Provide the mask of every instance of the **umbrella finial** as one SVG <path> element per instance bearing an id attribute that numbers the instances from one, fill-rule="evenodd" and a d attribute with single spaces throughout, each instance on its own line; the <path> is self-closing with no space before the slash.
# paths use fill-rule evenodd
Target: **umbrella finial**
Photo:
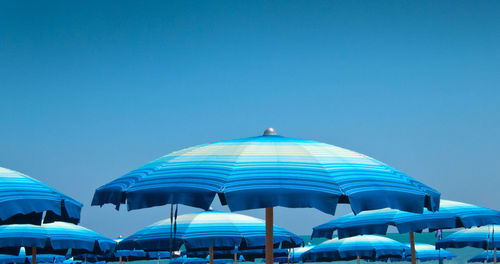
<path id="1" fill-rule="evenodd" d="M 264 136 L 269 135 L 277 135 L 277 134 L 273 128 L 267 128 L 264 132 L 263 136 L 264 134 Z"/>

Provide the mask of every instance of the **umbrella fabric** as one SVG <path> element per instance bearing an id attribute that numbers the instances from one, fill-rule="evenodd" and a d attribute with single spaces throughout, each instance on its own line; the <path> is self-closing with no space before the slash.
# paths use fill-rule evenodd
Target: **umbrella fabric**
<path id="1" fill-rule="evenodd" d="M 64 222 L 53 222 L 55 223 L 43 224 L 40 226 L 35 225 L 23 224 L 4 225 L 0 226 L 0 248 L 13 248 L 26 247 L 27 252 L 33 247 L 41 248 L 40 252 L 47 251 L 57 251 L 57 253 L 66 252 L 67 249 L 71 249 L 73 254 L 80 251 L 89 252 L 106 252 L 115 250 L 116 242 L 84 227 Z"/>
<path id="2" fill-rule="evenodd" d="M 66 259 L 66 257 L 62 255 L 44 254 L 37 254 L 36 257 L 36 263 L 61 263 L 65 261 Z M 27 256 L 26 258 L 28 259 L 29 263 L 32 263 L 32 256 Z"/>
<path id="3" fill-rule="evenodd" d="M 170 258 L 170 252 L 168 251 L 154 251 L 150 252 L 147 252 L 149 258 L 154 259 L 158 259 L 158 256 L 161 259 Z"/>
<path id="4" fill-rule="evenodd" d="M 425 207 L 432 211 L 438 210 L 440 193 L 401 172 L 375 159 L 346 149 L 315 141 L 283 137 L 275 134 L 255 137 L 224 141 L 196 146 L 177 151 L 157 159 L 97 189 L 93 198 L 92 205 L 115 204 L 118 208 L 121 203 L 126 203 L 129 210 L 158 206 L 166 204 L 183 204 L 207 210 L 217 193 L 223 205 L 228 205 L 231 211 L 280 206 L 295 208 L 311 207 L 333 215 L 338 203 L 349 203 L 354 213 L 367 210 L 391 208 L 420 213 Z"/>
<path id="5" fill-rule="evenodd" d="M 233 259 L 236 252 L 238 256 L 243 257 L 247 261 L 253 261 L 257 258 L 265 258 L 265 252 L 263 248 L 253 248 L 255 249 L 235 250 L 214 250 L 214 259 Z M 186 257 L 204 257 L 209 254 L 208 250 L 191 250 L 186 252 Z M 273 251 L 273 255 L 275 259 L 282 257 L 288 257 L 288 250 L 286 249 L 275 248 Z"/>
<path id="6" fill-rule="evenodd" d="M 146 257 L 147 255 L 147 253 L 143 250 L 117 250 L 114 252 L 114 256 L 117 257 Z"/>
<path id="7" fill-rule="evenodd" d="M 434 245 L 425 244 L 421 243 L 416 243 L 415 245 L 416 255 L 416 259 L 417 259 L 421 262 L 423 262 L 444 259 L 448 259 L 448 260 L 456 257 L 456 255 L 450 252 L 443 249 L 436 250 Z M 407 261 L 411 261 L 411 255 L 407 255 L 406 258 Z M 409 249 L 410 245 L 411 244 L 407 243 L 405 244 Z"/>
<path id="8" fill-rule="evenodd" d="M 183 256 L 184 257 L 174 258 L 169 261 L 169 263 L 174 264 L 182 264 L 186 263 L 195 264 L 206 264 L 207 262 L 208 261 L 204 258 L 191 258 Z"/>
<path id="9" fill-rule="evenodd" d="M 500 231 L 500 225 L 493 225 L 491 226 L 486 226 L 461 230 L 452 234 L 437 242 L 436 243 L 436 248 L 461 248 L 469 246 L 478 248 L 489 249 L 500 248 L 500 236 L 497 231 Z"/>
<path id="10" fill-rule="evenodd" d="M 467 261 L 468 262 L 470 263 L 475 262 L 486 262 L 484 261 L 490 262 L 494 262 L 494 251 L 488 250 L 490 251 L 485 251 L 475 256 Z M 500 257 L 500 250 L 497 250 L 497 257 Z"/>
<path id="11" fill-rule="evenodd" d="M 4 264 L 17 263 L 22 264 L 25 262 L 26 258 L 25 256 L 19 256 L 3 254 L 0 254 L 0 264 Z"/>
<path id="12" fill-rule="evenodd" d="M 172 236 L 177 250 L 183 244 L 188 251 L 194 249 L 202 249 L 211 247 L 218 248 L 250 247 L 261 246 L 265 246 L 265 223 L 263 220 L 235 213 L 211 211 L 182 215 L 177 218 L 177 230 Z M 171 224 L 170 219 L 166 219 L 149 226 L 122 240 L 119 244 L 119 249 L 140 249 L 148 251 L 155 250 L 170 250 Z M 300 237 L 278 226 L 274 226 L 274 242 L 285 244 L 289 246 L 297 246 L 303 242 Z"/>
<path id="13" fill-rule="evenodd" d="M 302 260 L 305 262 L 317 262 L 343 260 L 351 260 L 359 257 L 363 259 L 376 260 L 391 258 L 402 258 L 405 256 L 405 252 L 409 252 L 409 248 L 403 244 L 391 239 L 385 237 L 370 235 L 364 235 L 341 239 L 335 238 L 324 242 L 315 246 L 302 254 Z"/>
<path id="14" fill-rule="evenodd" d="M 79 222 L 81 209 L 83 205 L 77 201 L 59 192 L 53 188 L 35 179 L 16 171 L 0 167 L 0 224 L 14 224 L 16 223 L 23 224 L 27 223 L 32 224 L 40 224 L 42 219 L 42 213 L 46 211 L 45 222 L 62 221 L 77 223 Z"/>
<path id="15" fill-rule="evenodd" d="M 302 259 L 302 254 L 313 248 L 313 246 L 307 246 L 303 247 L 295 248 L 290 249 L 290 251 L 289 256 L 277 257 L 274 258 L 275 262 L 282 263 L 299 263 Z"/>
<path id="16" fill-rule="evenodd" d="M 440 200 L 440 208 L 438 212 L 431 212 L 425 208 L 423 214 L 419 214 L 386 208 L 378 210 L 366 211 L 362 212 L 357 215 L 349 214 L 313 228 L 313 232 L 312 237 L 321 237 L 332 238 L 334 232 L 337 231 L 338 237 L 341 238 L 364 234 L 371 234 L 386 235 L 389 225 L 395 226 L 399 233 L 415 232 L 419 232 L 425 229 L 446 229 L 463 227 L 467 228 L 491 224 L 500 224 L 500 212 L 498 211 L 470 204 L 446 200 Z"/>

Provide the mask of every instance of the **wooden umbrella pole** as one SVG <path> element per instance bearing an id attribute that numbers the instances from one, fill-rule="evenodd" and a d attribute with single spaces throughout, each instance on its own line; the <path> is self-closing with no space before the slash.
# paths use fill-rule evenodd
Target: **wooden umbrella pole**
<path id="1" fill-rule="evenodd" d="M 85 256 L 84 259 L 84 264 L 87 264 L 87 256 Z"/>
<path id="2" fill-rule="evenodd" d="M 237 259 L 238 261 L 237 256 L 237 252 L 235 252 L 234 255 L 234 264 L 237 264 Z"/>
<path id="3" fill-rule="evenodd" d="M 411 252 L 411 262 L 412 264 L 416 264 L 416 258 L 415 243 L 414 232 L 410 232 L 409 234 L 410 238 Z"/>
<path id="4" fill-rule="evenodd" d="M 265 250 L 266 264 L 273 264 L 274 261 L 273 256 L 273 207 L 267 207 L 265 212 L 266 228 L 266 239 Z"/>
<path id="5" fill-rule="evenodd" d="M 36 264 L 37 247 L 36 249 L 36 247 L 32 247 L 32 264 Z"/>
<path id="6" fill-rule="evenodd" d="M 122 256 L 120 256 L 119 259 L 119 264 L 122 264 Z"/>
<path id="7" fill-rule="evenodd" d="M 210 247 L 209 250 L 209 264 L 213 264 L 214 260 L 214 254 L 213 247 Z"/>
<path id="8" fill-rule="evenodd" d="M 357 256 L 357 264 L 360 264 L 360 256 Z"/>

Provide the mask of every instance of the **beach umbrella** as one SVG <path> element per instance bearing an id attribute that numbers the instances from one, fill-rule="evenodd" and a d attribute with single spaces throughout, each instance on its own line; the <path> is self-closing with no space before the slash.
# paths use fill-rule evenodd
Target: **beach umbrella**
<path id="1" fill-rule="evenodd" d="M 425 229 L 433 230 L 458 228 L 463 227 L 467 228 L 492 224 L 500 224 L 500 212 L 483 207 L 460 202 L 445 200 L 441 199 L 439 212 L 432 212 L 424 208 L 424 214 L 419 214 L 392 209 L 387 208 L 378 210 L 365 211 L 356 215 L 350 214 L 343 216 L 313 228 L 312 237 L 321 237 L 332 238 L 334 232 L 337 231 L 338 237 L 341 238 L 364 234 L 373 234 L 386 235 L 389 226 L 395 226 L 399 233 L 410 233 L 410 244 L 414 245 L 414 236 L 413 232 L 420 232 Z M 411 246 L 413 253 L 415 247 Z M 415 263 L 416 258 L 411 261 Z"/>
<path id="2" fill-rule="evenodd" d="M 445 259 L 449 260 L 456 257 L 456 255 L 450 252 L 443 249 L 436 249 L 434 245 L 432 245 L 421 243 L 416 243 L 415 245 L 416 257 L 420 262 L 432 261 L 436 260 L 440 260 L 440 261 Z M 405 257 L 406 261 L 410 261 L 412 256 L 408 255 Z M 410 247 L 410 243 L 406 243 L 405 246 Z"/>
<path id="3" fill-rule="evenodd" d="M 124 202 L 130 210 L 170 204 L 182 204 L 207 210 L 217 194 L 223 205 L 228 205 L 231 211 L 266 208 L 267 235 L 267 264 L 272 263 L 272 237 L 273 207 L 280 206 L 295 208 L 312 207 L 333 215 L 338 203 L 350 204 L 352 210 L 356 213 L 366 210 L 389 208 L 421 213 L 424 207 L 434 212 L 439 206 L 439 193 L 401 172 L 375 159 L 346 149 L 315 141 L 283 137 L 276 134 L 273 129 L 267 129 L 262 136 L 224 141 L 196 146 L 174 152 L 151 162 L 97 189 L 93 198 L 92 205 L 115 204 L 117 208 Z"/>
<path id="4" fill-rule="evenodd" d="M 482 248 L 486 250 L 494 250 L 494 261 L 496 264 L 497 258 L 496 253 L 498 248 L 500 248 L 500 235 L 495 234 L 495 229 L 500 230 L 499 225 L 492 225 L 490 226 L 486 226 L 467 229 L 458 231 L 437 242 L 436 243 L 436 248 L 462 248 L 468 246 L 478 248 Z"/>
<path id="5" fill-rule="evenodd" d="M 334 238 L 317 245 L 303 253 L 301 257 L 304 262 L 319 262 L 343 260 L 350 260 L 357 259 L 359 264 L 361 258 L 373 261 L 390 259 L 401 259 L 405 257 L 405 252 L 409 251 L 408 247 L 401 243 L 386 237 L 371 235 L 361 235 L 342 239 Z"/>
<path id="6" fill-rule="evenodd" d="M 51 187 L 37 180 L 19 172 L 0 167 L 0 225 L 7 224 L 41 224 L 44 211 L 45 213 L 44 223 L 59 221 L 63 221 L 70 222 L 75 224 L 79 222 L 81 209 L 83 205 L 77 201 L 63 194 Z"/>
<path id="7" fill-rule="evenodd" d="M 294 248 L 289 249 L 289 253 L 287 256 L 277 257 L 274 258 L 274 261 L 280 263 L 299 263 L 302 259 L 302 254 L 313 248 L 313 246 L 306 246 L 302 247 Z"/>
<path id="8" fill-rule="evenodd" d="M 39 225 L 22 224 L 0 225 L 0 248 L 5 251 L 10 252 L 18 252 L 20 247 L 26 247 L 27 250 L 31 250 L 33 257 L 33 263 L 36 263 L 36 254 L 38 249 L 39 253 L 54 253 L 64 255 L 71 249 L 71 254 L 75 255 L 82 253 L 97 253 L 112 252 L 115 248 L 116 242 L 84 227 L 64 222 L 56 222 L 52 223 Z"/>
<path id="9" fill-rule="evenodd" d="M 26 256 L 20 256 L 5 254 L 0 254 L 0 264 L 7 264 L 16 263 L 23 264 L 26 260 Z"/>
<path id="10" fill-rule="evenodd" d="M 36 257 L 36 262 L 39 263 L 61 263 L 65 261 L 66 260 L 66 256 L 62 255 L 46 254 L 37 254 Z M 33 258 L 32 256 L 28 256 L 27 259 L 30 262 L 28 263 L 33 263 Z"/>
<path id="11" fill-rule="evenodd" d="M 171 219 L 166 219 L 149 226 L 122 240 L 117 247 L 120 249 L 140 249 L 148 251 L 163 250 L 177 250 L 184 245 L 187 251 L 205 249 L 209 249 L 209 253 L 212 257 L 214 248 L 219 249 L 234 249 L 236 246 L 239 249 L 261 247 L 265 246 L 266 227 L 263 220 L 248 216 L 229 212 L 205 211 L 203 212 L 182 215 L 177 218 L 175 234 L 172 234 Z M 303 241 L 300 237 L 278 226 L 273 226 L 274 238 L 274 243 L 287 247 L 294 247 L 300 245 Z M 171 243 L 171 237 L 173 237 L 173 243 Z M 171 244 L 175 247 L 171 249 Z"/>
<path id="12" fill-rule="evenodd" d="M 493 262 L 494 260 L 494 256 L 497 255 L 498 255 L 499 251 L 493 251 L 489 250 L 491 251 L 485 251 L 475 256 L 467 261 L 468 262 L 470 263 L 475 262 Z"/>

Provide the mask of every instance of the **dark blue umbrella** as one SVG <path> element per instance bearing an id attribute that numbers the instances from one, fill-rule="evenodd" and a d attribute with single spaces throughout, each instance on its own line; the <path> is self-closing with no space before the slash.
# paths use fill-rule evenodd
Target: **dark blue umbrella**
<path id="1" fill-rule="evenodd" d="M 82 204 L 71 198 L 59 192 L 53 188 L 37 180 L 19 172 L 0 167 L 0 224 L 41 224 L 42 214 L 46 211 L 45 222 L 64 221 L 74 223 L 78 223 L 80 219 L 80 215 Z"/>
<path id="2" fill-rule="evenodd" d="M 92 205 L 114 204 L 118 206 L 124 202 L 130 210 L 170 204 L 182 204 L 207 209 L 217 194 L 223 205 L 228 205 L 231 211 L 266 208 L 266 220 L 272 229 L 272 208 L 278 206 L 297 208 L 312 207 L 333 215 L 338 203 L 349 203 L 354 213 L 367 210 L 391 208 L 420 213 L 424 207 L 434 212 L 439 206 L 439 193 L 401 172 L 375 159 L 346 149 L 315 141 L 277 136 L 273 129 L 267 129 L 263 136 L 224 141 L 192 147 L 177 151 L 153 161 L 97 189 L 93 198 Z M 272 263 L 272 230 L 268 231 L 267 254 L 268 264 Z"/>
<path id="3" fill-rule="evenodd" d="M 343 260 L 349 260 L 358 259 L 356 260 L 365 259 L 374 261 L 379 260 L 385 260 L 391 258 L 395 259 L 396 258 L 402 259 L 409 250 L 409 248 L 403 244 L 391 239 L 385 237 L 370 235 L 361 235 L 363 236 L 358 236 L 341 239 L 336 238 L 329 240 L 317 245 L 303 253 L 301 257 L 304 262 L 319 262 Z"/>
<path id="4" fill-rule="evenodd" d="M 475 256 L 467 261 L 468 262 L 470 263 L 475 262 L 480 262 L 482 263 L 486 261 L 487 262 L 494 262 L 495 255 L 496 255 L 500 254 L 500 252 L 498 251 L 493 251 L 489 250 L 491 251 L 485 251 Z"/>

